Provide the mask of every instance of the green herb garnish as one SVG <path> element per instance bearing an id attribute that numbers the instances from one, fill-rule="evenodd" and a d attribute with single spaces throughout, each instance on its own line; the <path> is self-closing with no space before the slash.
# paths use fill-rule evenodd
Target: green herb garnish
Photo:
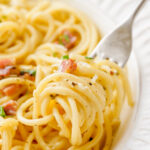
<path id="1" fill-rule="evenodd" d="M 64 35 L 64 39 L 68 42 L 70 41 L 69 38 L 69 36 L 68 35 Z"/>
<path id="2" fill-rule="evenodd" d="M 33 76 L 37 75 L 36 74 L 36 70 L 29 70 L 28 73 Z"/>
<path id="3" fill-rule="evenodd" d="M 3 107 L 1 105 L 0 108 L 0 116 L 5 117 L 6 117 L 6 115 Z"/>
<path id="4" fill-rule="evenodd" d="M 91 57 L 85 56 L 85 59 L 94 59 Z"/>
<path id="5" fill-rule="evenodd" d="M 28 70 L 24 71 L 20 71 L 20 74 L 23 75 L 26 73 L 30 74 L 31 76 L 35 76 L 36 74 L 36 70 Z"/>
<path id="6" fill-rule="evenodd" d="M 59 44 L 62 45 L 64 45 L 62 41 L 59 40 Z"/>
<path id="7" fill-rule="evenodd" d="M 69 36 L 67 35 L 62 35 L 60 36 L 59 37 L 59 44 L 63 45 L 64 44 L 63 42 L 65 39 L 66 42 L 70 42 Z"/>
<path id="8" fill-rule="evenodd" d="M 65 55 L 61 58 L 65 59 L 69 59 L 69 56 L 67 55 Z"/>

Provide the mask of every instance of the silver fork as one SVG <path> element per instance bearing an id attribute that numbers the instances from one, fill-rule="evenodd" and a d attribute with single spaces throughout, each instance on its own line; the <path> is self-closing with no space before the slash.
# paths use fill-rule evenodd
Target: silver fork
<path id="1" fill-rule="evenodd" d="M 98 56 L 98 58 L 103 59 L 109 59 L 109 60 L 114 62 L 118 64 L 120 67 L 124 67 L 131 53 L 132 47 L 132 25 L 135 17 L 143 5 L 146 0 L 141 0 L 139 4 L 137 6 L 132 15 L 126 20 L 118 26 L 112 31 L 102 39 L 93 51 L 90 57 L 93 57 Z"/>

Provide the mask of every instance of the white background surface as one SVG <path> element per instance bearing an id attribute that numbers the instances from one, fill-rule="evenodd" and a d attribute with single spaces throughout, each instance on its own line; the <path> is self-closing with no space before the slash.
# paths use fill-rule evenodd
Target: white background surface
<path id="1" fill-rule="evenodd" d="M 134 130 L 132 134 L 131 132 L 130 139 L 132 140 L 129 140 L 126 146 L 125 150 L 150 150 L 150 0 L 146 0 L 146 2 L 144 6 L 134 22 L 133 31 L 133 49 L 135 52 L 136 56 L 137 56 L 140 69 L 140 77 L 141 81 L 140 86 L 141 89 L 140 94 L 140 100 L 138 112 L 134 127 Z M 103 10 L 105 14 L 109 14 L 108 15 L 115 23 L 119 23 L 130 15 L 136 6 L 138 4 L 139 0 L 87 0 L 91 3 L 95 3 L 99 8 Z"/>

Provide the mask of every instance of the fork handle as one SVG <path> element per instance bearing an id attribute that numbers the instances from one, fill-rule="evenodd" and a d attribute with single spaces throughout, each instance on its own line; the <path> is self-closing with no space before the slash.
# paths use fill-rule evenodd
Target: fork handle
<path id="1" fill-rule="evenodd" d="M 137 6 L 136 7 L 133 13 L 129 18 L 130 21 L 131 19 L 131 25 L 133 22 L 135 17 L 138 13 L 139 11 L 142 7 L 146 0 L 141 0 Z"/>
<path id="2" fill-rule="evenodd" d="M 126 20 L 122 22 L 124 23 L 120 23 L 122 24 L 118 26 L 121 26 L 125 24 L 129 27 L 127 28 L 130 28 L 131 30 L 134 19 L 138 13 L 139 11 L 142 7 L 146 0 L 141 0 L 138 5 L 137 5 L 135 9 L 128 19 L 124 19 Z M 90 57 L 94 57 L 93 58 L 97 55 L 97 50 L 101 44 L 101 42 L 99 42 L 95 49 L 93 51 L 90 55 Z"/>

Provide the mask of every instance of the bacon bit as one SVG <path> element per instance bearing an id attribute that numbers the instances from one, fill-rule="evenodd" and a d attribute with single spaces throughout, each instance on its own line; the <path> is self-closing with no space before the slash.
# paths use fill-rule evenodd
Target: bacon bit
<path id="1" fill-rule="evenodd" d="M 16 75 L 20 74 L 19 73 L 19 70 L 13 65 L 15 65 L 15 61 L 13 59 L 9 59 L 8 58 L 4 59 L 0 59 L 0 79 L 1 79 L 13 74 Z"/>
<path id="2" fill-rule="evenodd" d="M 33 81 L 35 80 L 35 76 L 30 75 L 29 73 L 25 73 L 23 76 L 24 79 L 27 79 Z"/>
<path id="3" fill-rule="evenodd" d="M 5 77 L 9 76 L 10 72 L 10 70 L 8 69 L 0 69 L 0 79 L 4 78 Z"/>
<path id="4" fill-rule="evenodd" d="M 61 72 L 73 73 L 77 68 L 77 64 L 73 61 L 75 60 L 69 59 L 67 60 L 63 60 L 61 64 L 61 70 L 60 68 Z"/>
<path id="5" fill-rule="evenodd" d="M 0 62 L 0 68 L 5 68 L 7 66 L 11 66 L 15 65 L 15 61 L 11 59 L 6 59 L 8 58 L 4 59 L 1 59 Z"/>
<path id="6" fill-rule="evenodd" d="M 19 70 L 14 66 L 8 66 L 2 69 L 0 69 L 0 79 L 1 79 L 10 75 L 19 75 Z"/>
<path id="7" fill-rule="evenodd" d="M 12 96 L 19 90 L 21 90 L 19 89 L 23 86 L 22 85 L 16 84 L 12 84 L 10 85 L 9 85 L 3 88 L 3 91 L 4 95 L 8 96 Z"/>
<path id="8" fill-rule="evenodd" d="M 69 31 L 69 30 L 66 29 L 62 31 L 55 43 L 58 44 L 64 45 L 67 49 L 70 49 L 74 46 L 77 39 L 77 38 L 74 34 Z"/>
<path id="9" fill-rule="evenodd" d="M 0 96 L 4 96 L 3 90 L 1 88 L 0 91 Z"/>
<path id="10" fill-rule="evenodd" d="M 112 71 L 110 71 L 110 75 L 114 75 L 114 72 Z"/>
<path id="11" fill-rule="evenodd" d="M 19 75 L 20 73 L 19 69 L 15 66 L 7 66 L 6 69 L 8 69 L 10 73 L 10 75 Z"/>
<path id="12" fill-rule="evenodd" d="M 8 115 L 15 115 L 16 113 L 17 107 L 17 103 L 15 101 L 11 100 L 7 102 L 2 105 L 7 116 Z"/>

